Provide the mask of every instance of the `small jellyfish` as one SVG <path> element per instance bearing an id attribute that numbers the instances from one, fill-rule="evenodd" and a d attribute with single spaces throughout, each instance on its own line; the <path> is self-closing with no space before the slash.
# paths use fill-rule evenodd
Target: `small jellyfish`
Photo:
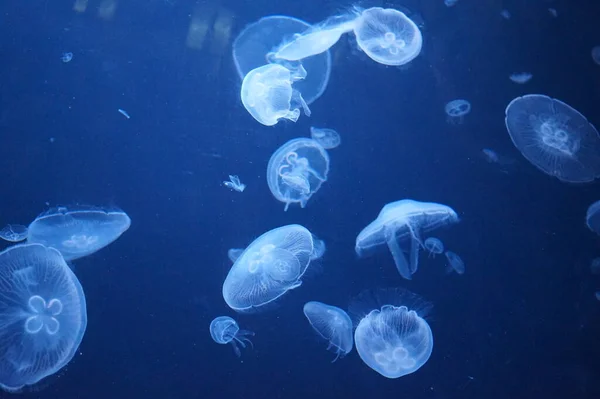
<path id="1" fill-rule="evenodd" d="M 500 14 L 504 19 L 509 20 L 511 18 L 511 14 L 508 10 L 504 9 L 505 10 L 502 10 Z"/>
<path id="2" fill-rule="evenodd" d="M 326 251 L 326 246 L 325 242 L 314 235 L 313 236 L 313 243 L 314 249 L 312 254 L 311 255 L 311 260 L 319 259 L 323 257 Z"/>
<path id="3" fill-rule="evenodd" d="M 452 7 L 457 4 L 458 0 L 444 0 L 444 4 L 448 7 Z"/>
<path id="4" fill-rule="evenodd" d="M 293 88 L 293 83 L 306 77 L 306 71 L 302 69 L 292 71 L 278 64 L 268 64 L 250 71 L 243 80 L 240 94 L 242 102 L 247 111 L 260 123 L 267 126 L 272 126 L 278 123 L 281 118 L 296 122 L 300 115 L 300 108 L 304 110 L 305 115 L 310 116 L 311 112 L 301 93 Z"/>
<path id="5" fill-rule="evenodd" d="M 431 355 L 433 348 L 433 338 L 431 329 L 424 317 L 427 310 L 422 304 L 420 308 L 415 308 L 414 304 L 423 303 L 414 294 L 398 289 L 381 290 L 364 292 L 351 303 L 350 310 L 356 317 L 361 317 L 354 334 L 356 348 L 362 361 L 370 368 L 387 378 L 398 378 L 416 372 L 427 362 Z"/>
<path id="6" fill-rule="evenodd" d="M 524 157 L 541 171 L 564 182 L 577 183 L 583 183 L 592 181 L 600 176 L 600 137 L 597 131 L 581 113 L 559 100 L 544 95 L 533 94 L 515 98 L 506 108 L 505 125 L 514 144 L 522 153 Z"/>
<path id="7" fill-rule="evenodd" d="M 592 60 L 598 65 L 600 65 L 600 46 L 596 46 L 592 48 L 591 52 Z"/>
<path id="8" fill-rule="evenodd" d="M 596 275 L 600 275 L 600 257 L 598 257 L 593 259 L 590 265 L 590 270 L 592 274 Z"/>
<path id="9" fill-rule="evenodd" d="M 119 210 L 106 210 L 95 208 L 68 209 L 64 207 L 57 207 L 50 210 L 40 215 L 29 225 L 27 243 L 38 243 L 55 248 L 61 252 L 65 260 L 72 260 L 89 255 L 107 246 L 118 238 L 130 227 L 131 221 L 127 214 Z"/>
<path id="10" fill-rule="evenodd" d="M 446 250 L 445 255 L 452 271 L 453 270 L 458 274 L 464 274 L 465 270 L 465 266 L 463 261 L 460 257 L 460 256 L 455 253 L 451 251 L 447 251 Z"/>
<path id="11" fill-rule="evenodd" d="M 243 252 L 246 249 L 242 248 L 232 248 L 227 251 L 228 258 L 232 263 L 236 263 L 235 262 Z"/>
<path id="12" fill-rule="evenodd" d="M 421 234 L 459 221 L 458 215 L 453 209 L 445 205 L 434 203 L 420 202 L 412 200 L 401 200 L 384 205 L 377 218 L 362 230 L 356 238 L 355 252 L 360 256 L 379 246 L 387 245 L 390 251 L 399 274 L 406 279 L 411 279 L 413 274 L 417 271 L 419 250 L 423 244 L 420 238 Z M 406 258 L 399 244 L 401 240 L 408 240 L 410 244 L 410 263 Z"/>
<path id="13" fill-rule="evenodd" d="M 73 53 L 69 52 L 64 52 L 61 57 L 61 61 L 64 63 L 67 63 L 71 61 L 73 57 Z"/>
<path id="14" fill-rule="evenodd" d="M 378 6 L 364 10 L 356 20 L 354 26 L 354 30 L 357 44 L 370 58 L 379 63 L 386 65 L 398 66 L 406 64 L 418 56 L 421 51 L 423 40 L 422 35 L 417 25 L 403 13 L 395 9 L 385 9 Z"/>
<path id="15" fill-rule="evenodd" d="M 240 330 L 237 322 L 229 316 L 218 316 L 210 323 L 210 333 L 213 340 L 219 344 L 231 344 L 237 357 L 241 356 L 239 345 L 244 349 L 248 343 L 252 347 L 252 343 L 248 337 L 249 336 L 254 336 L 254 332 L 246 330 Z"/>
<path id="16" fill-rule="evenodd" d="M 40 244 L 20 244 L 11 247 L 0 253 L 0 272 L 1 290 L 0 301 L 0 354 L 0 388 L 10 392 L 18 391 L 25 386 L 30 386 L 51 375 L 56 373 L 69 363 L 77 351 L 86 330 L 87 318 L 85 297 L 80 283 L 58 251 Z"/>
<path id="17" fill-rule="evenodd" d="M 326 150 L 335 148 L 339 146 L 341 142 L 341 138 L 338 132 L 332 129 L 326 128 L 321 128 L 311 127 L 310 130 L 311 134 L 311 138 L 320 144 Z"/>
<path id="18" fill-rule="evenodd" d="M 436 255 L 443 253 L 444 249 L 444 245 L 442 241 L 440 239 L 433 237 L 428 237 L 424 242 L 424 246 L 427 251 L 429 252 L 429 255 L 434 257 Z"/>
<path id="19" fill-rule="evenodd" d="M 488 148 L 483 148 L 482 153 L 484 158 L 488 163 L 497 165 L 502 172 L 507 174 L 511 172 L 514 168 L 517 162 L 512 158 L 502 155 L 493 150 Z"/>
<path id="20" fill-rule="evenodd" d="M 303 209 L 314 193 L 318 191 L 327 178 L 329 170 L 329 157 L 326 150 L 316 141 L 308 138 L 297 138 L 289 141 L 276 150 L 270 159 L 267 168 L 267 179 L 268 185 L 274 197 L 285 204 L 285 212 L 291 203 L 298 203 Z"/>
<path id="21" fill-rule="evenodd" d="M 10 242 L 18 242 L 22 241 L 26 239 L 28 234 L 28 229 L 26 226 L 15 224 L 7 224 L 0 232 L 0 238 Z"/>
<path id="22" fill-rule="evenodd" d="M 333 351 L 336 355 L 332 363 L 348 354 L 353 349 L 353 338 L 352 334 L 353 330 L 352 322 L 347 313 L 338 307 L 327 305 L 320 302 L 312 301 L 306 303 L 303 308 L 304 314 L 315 331 L 320 336 L 328 342 L 327 350 Z"/>
<path id="23" fill-rule="evenodd" d="M 590 205 L 587 210 L 586 215 L 586 224 L 589 229 L 596 234 L 600 235 L 600 199 Z"/>
<path id="24" fill-rule="evenodd" d="M 509 76 L 510 80 L 518 84 L 524 84 L 530 81 L 533 75 L 531 73 L 525 72 L 522 72 L 518 73 L 514 73 Z"/>
<path id="25" fill-rule="evenodd" d="M 242 192 L 246 189 L 246 185 L 242 183 L 237 175 L 229 175 L 229 177 L 230 181 L 225 181 L 223 182 L 224 186 L 225 186 L 233 190 L 238 192 Z"/>
<path id="26" fill-rule="evenodd" d="M 445 112 L 447 115 L 447 122 L 454 124 L 459 124 L 463 122 L 464 116 L 468 114 L 471 110 L 471 104 L 467 100 L 461 99 L 457 99 L 449 102 L 445 105 Z"/>

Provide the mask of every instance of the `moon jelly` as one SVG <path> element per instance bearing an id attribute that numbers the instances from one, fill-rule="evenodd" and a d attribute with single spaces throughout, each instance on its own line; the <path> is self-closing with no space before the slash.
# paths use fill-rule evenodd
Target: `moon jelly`
<path id="1" fill-rule="evenodd" d="M 219 344 L 231 344 L 237 357 L 241 356 L 239 345 L 245 348 L 247 344 L 252 345 L 252 342 L 246 337 L 250 336 L 254 336 L 254 332 L 240 329 L 237 322 L 229 316 L 219 316 L 212 321 L 209 328 L 212 339 Z"/>
<path id="2" fill-rule="evenodd" d="M 7 224 L 0 232 L 0 238 L 10 242 L 18 242 L 22 241 L 26 239 L 28 234 L 28 229 L 26 226 L 15 224 Z"/>
<path id="3" fill-rule="evenodd" d="M 337 355 L 332 362 L 335 362 L 339 357 L 343 357 L 351 351 L 353 347 L 352 322 L 347 313 L 338 307 L 327 305 L 320 302 L 312 301 L 305 304 L 303 310 L 306 317 L 311 325 L 318 335 L 328 342 L 327 349 L 332 351 Z"/>
<path id="4" fill-rule="evenodd" d="M 320 144 L 325 150 L 332 149 L 338 147 L 341 143 L 341 138 L 338 132 L 332 129 L 326 128 L 321 128 L 311 127 L 310 130 L 311 134 L 311 138 Z"/>
<path id="5" fill-rule="evenodd" d="M 468 114 L 471 110 L 471 104 L 467 100 L 461 99 L 457 99 L 449 102 L 445 105 L 445 111 L 447 115 L 447 123 L 462 123 L 464 116 Z"/>

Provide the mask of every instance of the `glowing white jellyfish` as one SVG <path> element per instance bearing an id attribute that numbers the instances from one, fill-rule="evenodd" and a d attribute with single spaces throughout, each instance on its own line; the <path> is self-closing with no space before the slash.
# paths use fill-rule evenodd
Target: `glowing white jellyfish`
<path id="1" fill-rule="evenodd" d="M 26 226 L 15 224 L 7 224 L 0 232 L 0 238 L 10 242 L 18 242 L 22 241 L 26 239 L 28 234 L 28 229 Z"/>
<path id="2" fill-rule="evenodd" d="M 240 178 L 236 175 L 229 175 L 229 181 L 224 181 L 223 184 L 226 187 L 238 192 L 242 192 L 245 190 L 246 186 L 245 184 L 241 183 Z"/>
<path id="3" fill-rule="evenodd" d="M 325 149 L 332 149 L 338 147 L 341 143 L 341 138 L 338 132 L 335 130 L 327 128 L 323 128 L 311 127 L 310 130 L 311 134 L 311 138 L 316 141 Z"/>
<path id="4" fill-rule="evenodd" d="M 254 332 L 240 329 L 238 323 L 233 318 L 226 316 L 219 316 L 212 321 L 209 328 L 211 337 L 216 343 L 225 345 L 226 344 L 230 344 L 233 348 L 234 352 L 238 358 L 242 355 L 239 346 L 246 349 L 246 345 L 252 346 L 252 343 L 248 337 L 254 336 Z"/>
<path id="5" fill-rule="evenodd" d="M 449 102 L 445 105 L 445 112 L 447 115 L 447 122 L 455 124 L 456 123 L 462 123 L 464 116 L 468 114 L 471 110 L 471 104 L 467 100 L 461 99 L 456 99 Z"/>

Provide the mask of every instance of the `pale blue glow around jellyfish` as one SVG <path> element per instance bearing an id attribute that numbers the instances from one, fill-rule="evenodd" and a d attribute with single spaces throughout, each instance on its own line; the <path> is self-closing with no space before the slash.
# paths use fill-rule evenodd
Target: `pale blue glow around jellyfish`
<path id="1" fill-rule="evenodd" d="M 281 43 L 292 38 L 297 34 L 301 34 L 312 26 L 299 19 L 287 16 L 276 15 L 266 17 L 245 27 L 233 42 L 233 58 L 239 76 L 242 80 L 250 71 L 271 62 L 275 62 L 273 52 L 279 47 Z M 298 69 L 303 66 L 307 73 L 306 78 L 295 83 L 294 87 L 301 93 L 306 103 L 310 105 L 324 93 L 329 80 L 331 68 L 331 58 L 329 50 L 322 53 L 305 59 L 301 62 L 282 62 L 289 69 Z"/>
<path id="2" fill-rule="evenodd" d="M 418 56 L 421 51 L 423 40 L 421 32 L 415 23 L 403 13 L 395 9 L 385 9 L 378 6 L 364 10 L 356 20 L 354 26 L 357 44 L 371 59 L 381 64 L 398 66 L 406 64 Z"/>
<path id="3" fill-rule="evenodd" d="M 320 302 L 312 301 L 305 304 L 303 310 L 306 317 L 317 334 L 328 342 L 327 350 L 334 352 L 336 356 L 332 362 L 335 362 L 339 357 L 343 357 L 353 349 L 352 322 L 347 313 L 338 307 L 327 305 Z"/>
<path id="4" fill-rule="evenodd" d="M 454 124 L 459 124 L 463 122 L 464 116 L 471 112 L 471 104 L 467 100 L 461 99 L 457 99 L 449 102 L 445 105 L 445 112 L 447 115 L 447 122 Z"/>
<path id="5" fill-rule="evenodd" d="M 319 143 L 325 150 L 332 149 L 338 147 L 341 143 L 341 138 L 338 132 L 332 129 L 326 128 L 321 128 L 311 127 L 310 130 L 311 134 L 311 138 Z"/>
<path id="6" fill-rule="evenodd" d="M 434 256 L 438 254 L 440 254 L 444 252 L 444 246 L 443 242 L 439 239 L 434 237 L 429 237 L 425 240 L 424 245 L 425 249 L 429 252 L 430 256 Z"/>
<path id="7" fill-rule="evenodd" d="M 451 251 L 446 251 L 445 254 L 447 260 L 452 270 L 453 270 L 458 274 L 464 274 L 465 270 L 465 265 L 463 261 L 460 256 L 455 253 Z"/>
<path id="8" fill-rule="evenodd" d="M 57 250 L 38 244 L 24 244 L 11 247 L 0 253 L 0 387 L 8 391 L 16 391 L 26 386 L 35 384 L 44 378 L 57 372 L 72 359 L 80 344 L 86 328 L 87 321 L 85 297 L 80 283 Z"/>
<path id="9" fill-rule="evenodd" d="M 267 126 L 274 126 L 281 118 L 296 122 L 302 108 L 306 116 L 311 116 L 310 109 L 299 91 L 294 88 L 293 84 L 306 76 L 306 71 L 302 69 L 294 72 L 278 64 L 268 64 L 250 71 L 243 80 L 240 94 L 242 102 L 247 111 L 260 123 Z"/>
<path id="10" fill-rule="evenodd" d="M 66 261 L 72 260 L 89 255 L 105 247 L 114 241 L 130 227 L 131 220 L 124 211 L 116 210 L 107 211 L 95 208 L 69 209 L 62 207 L 51 209 L 37 217 L 29 226 L 27 242 L 32 243 L 38 243 L 55 248 L 61 252 Z"/>
<path id="11" fill-rule="evenodd" d="M 246 330 L 240 330 L 237 322 L 229 316 L 218 316 L 210 323 L 210 333 L 212 338 L 216 343 L 223 344 L 231 344 L 237 357 L 241 356 L 240 346 L 245 349 L 247 344 L 252 346 L 252 342 L 246 337 L 254 336 L 254 332 Z"/>
<path id="12" fill-rule="evenodd" d="M 457 223 L 459 219 L 455 211 L 448 206 L 436 203 L 422 202 L 411 200 L 401 200 L 384 205 L 377 218 L 363 229 L 356 238 L 355 250 L 358 255 L 362 256 L 380 246 L 387 245 L 392 255 L 397 269 L 401 276 L 407 279 L 411 279 L 413 274 L 417 271 L 419 251 L 422 245 L 421 234 L 449 224 Z M 398 242 L 409 240 L 410 246 L 409 252 L 410 262 L 406 257 Z"/>
<path id="13" fill-rule="evenodd" d="M 314 193 L 318 191 L 322 184 L 326 181 L 329 170 L 329 157 L 325 149 L 317 141 L 307 138 L 297 138 L 289 141 L 276 150 L 270 159 L 267 168 L 267 179 L 268 185 L 274 197 L 285 204 L 285 212 L 291 203 L 298 203 L 303 208 Z"/>
<path id="14" fill-rule="evenodd" d="M 600 235 L 600 200 L 591 204 L 588 208 L 586 214 L 586 224 L 589 229 L 596 234 Z"/>
<path id="15" fill-rule="evenodd" d="M 600 137 L 595 127 L 578 111 L 561 101 L 544 95 L 531 94 L 516 98 L 510 102 L 505 111 L 506 116 L 505 121 L 506 127 L 513 142 L 527 160 L 543 172 L 564 182 L 575 183 L 584 183 L 592 181 L 600 176 Z"/>
<path id="16" fill-rule="evenodd" d="M 394 291 L 385 290 L 386 298 L 382 303 L 375 305 L 360 320 L 354 334 L 356 350 L 365 364 L 386 378 L 398 378 L 416 371 L 424 365 L 430 357 L 433 347 L 433 337 L 430 327 L 418 310 L 411 309 L 408 304 L 403 304 L 404 299 L 402 296 L 394 297 Z M 363 303 L 364 292 L 351 306 L 351 311 L 357 315 L 356 308 L 366 308 L 367 304 Z"/>
<path id="17" fill-rule="evenodd" d="M 7 224 L 0 232 L 0 238 L 10 242 L 18 242 L 22 241 L 26 239 L 28 234 L 28 229 L 26 226 L 15 224 Z"/>
<path id="18" fill-rule="evenodd" d="M 229 307 L 238 312 L 255 312 L 267 309 L 279 298 L 290 290 L 297 288 L 302 284 L 302 278 L 310 263 L 314 252 L 313 236 L 307 229 L 299 225 L 288 225 L 268 231 L 253 241 L 239 257 L 232 266 L 223 284 L 222 292 L 225 301 Z"/>

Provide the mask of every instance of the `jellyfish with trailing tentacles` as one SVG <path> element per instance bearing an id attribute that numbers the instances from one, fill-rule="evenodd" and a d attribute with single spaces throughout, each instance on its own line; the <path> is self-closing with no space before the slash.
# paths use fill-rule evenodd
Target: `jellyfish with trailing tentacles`
<path id="1" fill-rule="evenodd" d="M 212 339 L 217 343 L 222 344 L 231 344 L 237 357 L 241 356 L 240 346 L 245 349 L 247 344 L 252 346 L 252 343 L 248 337 L 254 336 L 254 332 L 240 329 L 238 323 L 230 317 L 226 316 L 219 316 L 212 321 L 209 328 Z"/>
<path id="2" fill-rule="evenodd" d="M 338 358 L 343 357 L 349 353 L 353 347 L 353 339 L 352 332 L 353 328 L 351 319 L 346 312 L 339 308 L 315 301 L 310 301 L 305 304 L 303 310 L 305 315 L 315 332 L 328 343 L 327 349 L 335 353 L 336 355 L 332 362 L 335 362 Z"/>

